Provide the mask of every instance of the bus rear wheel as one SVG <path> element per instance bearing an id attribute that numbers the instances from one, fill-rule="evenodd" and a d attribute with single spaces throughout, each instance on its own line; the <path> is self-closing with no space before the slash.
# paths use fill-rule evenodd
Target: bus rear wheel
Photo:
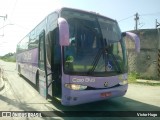
<path id="1" fill-rule="evenodd" d="M 20 77 L 22 76 L 21 73 L 21 68 L 19 64 L 18 67 L 18 73 Z"/>
<path id="2" fill-rule="evenodd" d="M 36 89 L 39 93 L 40 92 L 39 89 L 40 91 L 39 84 L 39 80 L 38 71 L 36 74 Z"/>

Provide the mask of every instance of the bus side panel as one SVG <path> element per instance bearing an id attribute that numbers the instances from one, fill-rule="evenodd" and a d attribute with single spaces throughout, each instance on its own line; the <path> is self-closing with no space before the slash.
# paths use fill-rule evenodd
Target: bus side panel
<path id="1" fill-rule="evenodd" d="M 22 75 L 28 79 L 33 83 L 36 84 L 36 73 L 38 65 L 38 48 L 36 48 L 31 50 L 18 54 L 17 57 L 17 66 L 21 67 L 19 68 Z"/>
<path id="2" fill-rule="evenodd" d="M 31 75 L 32 73 L 32 79 L 31 77 L 32 82 L 36 84 L 36 74 L 38 67 L 38 48 L 36 48 L 30 51 L 33 52 L 31 54 L 32 58 L 31 56 L 31 61 L 30 61 L 32 68 Z"/>

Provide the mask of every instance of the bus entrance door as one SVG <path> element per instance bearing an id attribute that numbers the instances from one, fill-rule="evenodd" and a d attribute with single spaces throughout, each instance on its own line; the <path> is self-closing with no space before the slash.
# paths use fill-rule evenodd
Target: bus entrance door
<path id="1" fill-rule="evenodd" d="M 48 92 L 47 83 L 48 85 L 47 80 L 47 76 L 46 59 L 45 55 L 46 57 L 45 44 L 45 31 L 43 30 L 39 36 L 39 48 L 38 52 L 39 50 L 38 64 L 39 68 L 38 73 L 38 81 L 37 81 L 39 93 L 46 98 L 47 98 Z"/>

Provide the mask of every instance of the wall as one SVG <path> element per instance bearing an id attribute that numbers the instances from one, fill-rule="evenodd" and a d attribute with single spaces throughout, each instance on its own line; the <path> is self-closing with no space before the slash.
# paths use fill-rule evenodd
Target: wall
<path id="1" fill-rule="evenodd" d="M 137 54 L 134 50 L 134 43 L 130 40 L 126 40 L 126 43 L 128 52 L 128 56 L 129 72 L 137 72 L 140 76 L 141 78 L 150 79 L 155 79 L 159 80 L 160 76 L 158 76 L 159 72 L 158 71 L 158 53 L 159 53 L 158 51 L 160 48 L 159 46 L 160 42 L 158 34 L 158 30 L 156 29 L 140 29 L 142 30 L 134 31 L 130 31 L 135 33 L 140 37 L 141 51 L 141 52 Z"/>

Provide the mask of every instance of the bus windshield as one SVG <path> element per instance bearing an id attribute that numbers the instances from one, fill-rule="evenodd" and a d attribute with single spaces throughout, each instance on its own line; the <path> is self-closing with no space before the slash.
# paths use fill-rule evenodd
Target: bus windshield
<path id="1" fill-rule="evenodd" d="M 121 33 L 119 28 L 117 22 L 111 19 L 107 18 L 94 14 L 85 13 L 85 12 L 76 11 L 65 9 L 66 10 L 62 10 L 61 16 L 66 19 L 69 25 L 70 39 L 70 45 L 68 46 L 64 46 L 63 49 L 64 72 L 68 74 L 100 76 L 109 76 L 126 72 L 127 66 L 125 43 L 121 38 Z"/>

